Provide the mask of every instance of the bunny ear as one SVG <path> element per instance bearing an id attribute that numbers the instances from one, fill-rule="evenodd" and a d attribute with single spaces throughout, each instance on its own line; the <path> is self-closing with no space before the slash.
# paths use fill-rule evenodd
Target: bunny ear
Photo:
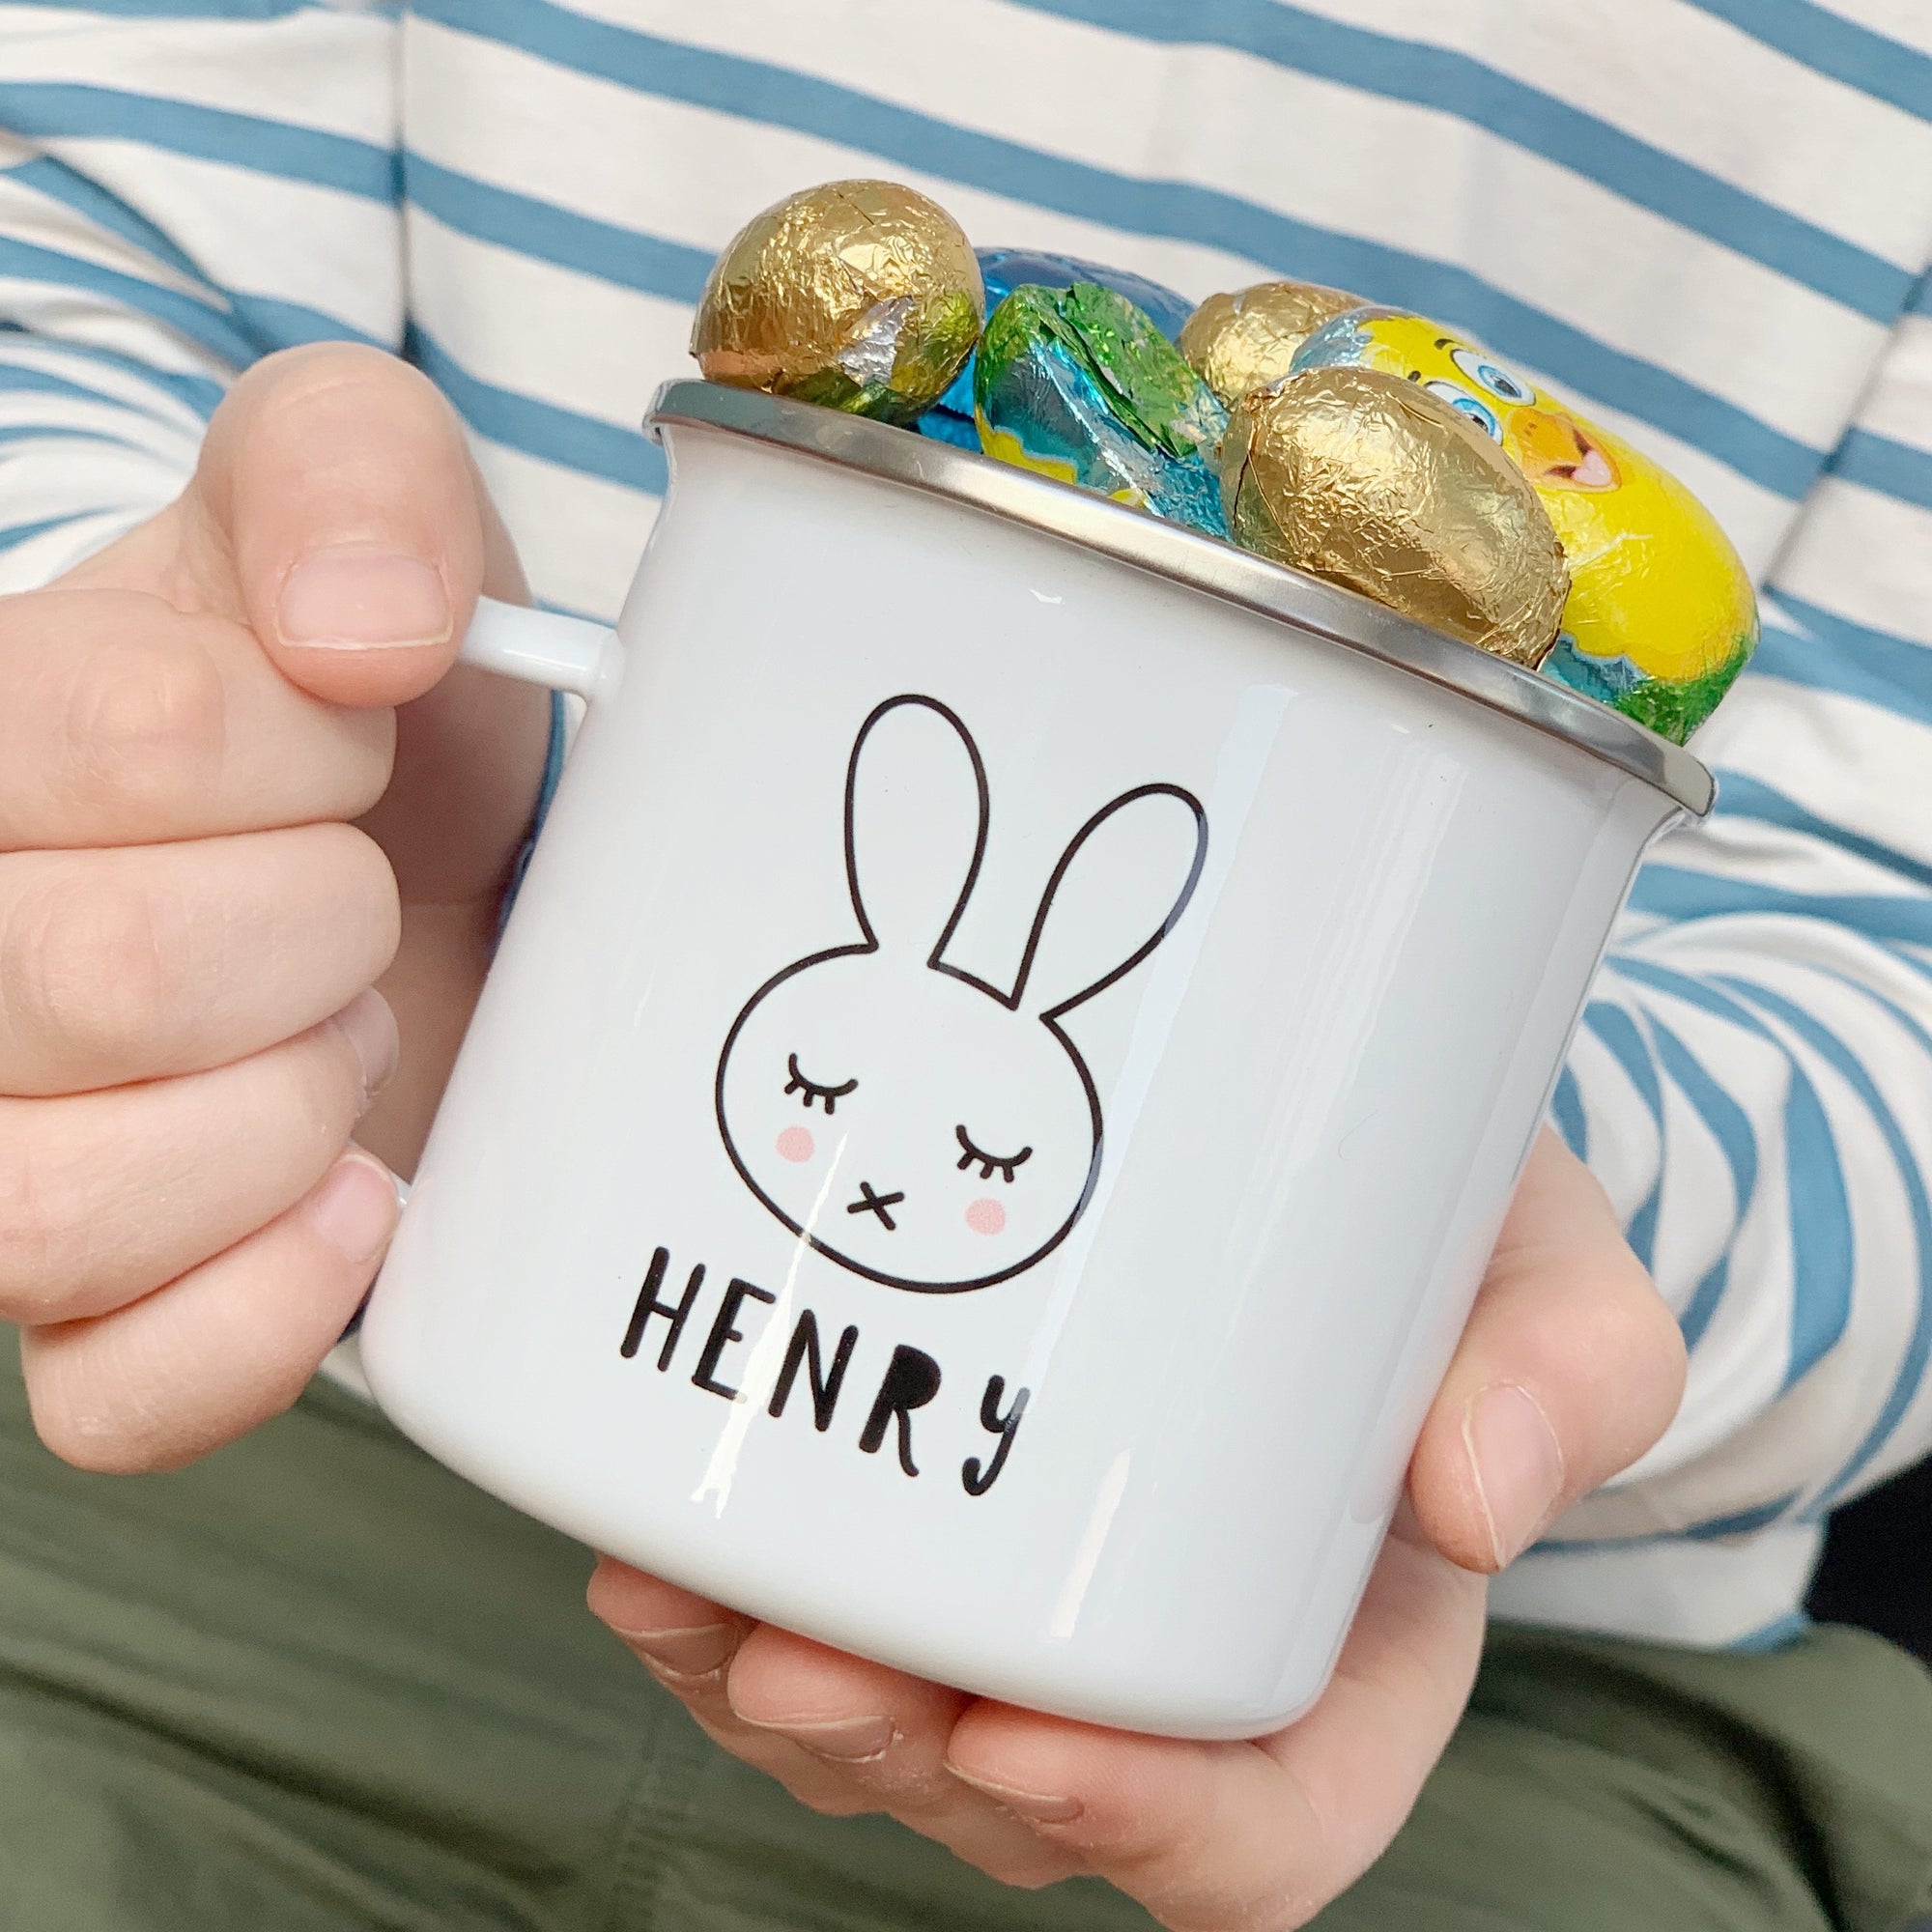
<path id="1" fill-rule="evenodd" d="M 1148 785 L 1126 793 L 1098 811 L 1076 835 L 1048 881 L 1010 1000 L 1051 1020 L 1097 994 L 1147 957 L 1179 921 L 1195 890 L 1206 856 L 1208 833 L 1205 810 L 1192 795 L 1174 785 Z"/>
<path id="2" fill-rule="evenodd" d="M 983 763 L 968 731 L 952 710 L 926 696 L 902 696 L 884 701 L 867 717 L 855 741 L 848 772 L 845 821 L 846 861 L 853 905 L 867 942 L 881 947 L 915 952 L 934 962 L 959 921 L 978 875 L 986 838 L 988 792 Z"/>

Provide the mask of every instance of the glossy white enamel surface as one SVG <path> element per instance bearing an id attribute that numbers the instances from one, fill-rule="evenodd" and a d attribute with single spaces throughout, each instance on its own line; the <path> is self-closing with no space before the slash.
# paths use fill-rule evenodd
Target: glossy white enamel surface
<path id="1" fill-rule="evenodd" d="M 712 429 L 669 427 L 674 487 L 621 622 L 624 675 L 589 709 L 362 1331 L 367 1377 L 399 1425 L 469 1477 L 576 1536 L 753 1613 L 969 1690 L 1114 1724 L 1212 1737 L 1268 1730 L 1319 1693 L 1377 1549 L 1406 1461 L 1634 865 L 1673 802 L 1588 753 L 1376 660 L 1003 519 Z M 815 1428 L 810 1363 L 798 1360 L 781 1415 L 771 1399 L 809 1311 L 824 1374 L 856 1329 L 826 1429 Z M 703 1266 L 681 1329 L 651 1314 L 626 1355 L 644 1281 L 674 1307 Z M 919 1406 L 876 1417 L 883 1383 Z M 1000 1425 L 1028 1396 L 1003 1462 Z"/>

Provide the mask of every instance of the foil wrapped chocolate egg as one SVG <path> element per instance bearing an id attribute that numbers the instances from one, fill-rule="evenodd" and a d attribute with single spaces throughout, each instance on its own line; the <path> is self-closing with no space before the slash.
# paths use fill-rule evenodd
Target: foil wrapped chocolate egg
<path id="1" fill-rule="evenodd" d="M 1080 281 L 1111 290 L 1138 307 L 1168 340 L 1175 341 L 1192 310 L 1186 298 L 1145 276 L 1068 256 L 1039 251 L 1002 247 L 977 251 L 985 286 L 989 312 L 1017 286 L 1038 286 L 1064 291 Z"/>
<path id="2" fill-rule="evenodd" d="M 1169 340 L 1177 339 L 1191 311 L 1187 298 L 1143 276 L 1065 255 L 1005 247 L 977 250 L 985 290 L 986 311 L 989 315 L 1016 286 L 1029 285 L 1064 291 L 1079 281 L 1113 290 L 1139 307 Z M 972 402 L 976 362 L 970 357 L 938 404 L 919 420 L 922 433 L 977 451 L 980 446 Z"/>
<path id="3" fill-rule="evenodd" d="M 1105 494 L 1208 534 L 1226 536 L 1217 476 L 1211 459 L 1226 427 L 1227 415 L 1216 398 L 1144 312 L 1122 296 L 1098 284 L 1076 282 L 1064 291 L 1022 284 L 992 312 L 980 345 L 975 384 L 976 419 L 982 450 L 994 458 Z"/>
<path id="4" fill-rule="evenodd" d="M 1190 315 L 1178 337 L 1179 348 L 1226 406 L 1231 408 L 1244 396 L 1274 384 L 1289 374 L 1296 351 L 1311 333 L 1337 315 L 1363 307 L 1362 298 L 1319 284 L 1279 279 L 1210 297 Z"/>
<path id="5" fill-rule="evenodd" d="M 1532 483 L 1563 544 L 1573 583 L 1557 643 L 1541 667 L 1545 673 L 1682 744 L 1715 707 L 1750 657 L 1760 631 L 1755 596 L 1748 574 L 1720 526 L 1691 492 L 1661 466 L 1509 368 L 1500 358 L 1425 317 L 1366 307 L 1331 320 L 1302 344 L 1294 369 L 1376 369 L 1408 381 L 1452 407 L 1507 455 Z"/>
<path id="6" fill-rule="evenodd" d="M 942 208 L 915 190 L 884 181 L 843 181 L 803 190 L 754 217 L 720 254 L 700 297 L 691 349 L 707 380 L 795 398 L 906 425 L 941 397 L 974 349 L 985 308 L 979 264 L 961 229 Z"/>
<path id="7" fill-rule="evenodd" d="M 1375 369 L 1322 368 L 1247 396 L 1234 410 L 1222 453 L 1222 480 L 1230 533 L 1242 547 L 1365 593 L 1400 612 L 1521 665 L 1536 668 L 1551 647 L 1569 586 L 1560 542 L 1533 489 L 1496 446 L 1444 402 L 1403 379 Z"/>

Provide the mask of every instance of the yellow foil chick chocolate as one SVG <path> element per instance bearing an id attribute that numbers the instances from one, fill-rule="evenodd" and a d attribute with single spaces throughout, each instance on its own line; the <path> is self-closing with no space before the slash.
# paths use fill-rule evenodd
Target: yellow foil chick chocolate
<path id="1" fill-rule="evenodd" d="M 753 218 L 719 256 L 700 297 L 691 347 L 707 380 L 784 395 L 900 424 L 910 423 L 943 394 L 975 347 L 985 310 L 979 261 L 962 231 L 942 208 L 915 190 L 885 181 L 835 182 L 795 194 Z"/>
<path id="2" fill-rule="evenodd" d="M 1759 635 L 1756 601 L 1748 574 L 1719 524 L 1690 492 L 1661 466 L 1510 370 L 1492 355 L 1423 317 L 1366 308 L 1325 324 L 1306 340 L 1294 358 L 1297 372 L 1343 368 L 1378 370 L 1411 383 L 1455 411 L 1513 460 L 1534 487 L 1562 541 L 1573 583 L 1556 646 L 1542 667 L 1545 674 L 1595 697 L 1681 744 L 1708 715 L 1747 663 Z"/>
<path id="3" fill-rule="evenodd" d="M 1321 368 L 1240 400 L 1223 444 L 1222 483 L 1230 531 L 1240 546 L 1365 593 L 1396 611 L 1528 668 L 1539 665 L 1554 640 L 1569 584 L 1561 546 L 1537 495 L 1498 447 L 1444 401 L 1380 369 Z"/>

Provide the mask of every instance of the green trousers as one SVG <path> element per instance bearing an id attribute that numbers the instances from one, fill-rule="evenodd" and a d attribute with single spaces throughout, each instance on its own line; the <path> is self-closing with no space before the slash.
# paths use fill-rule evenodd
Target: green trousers
<path id="1" fill-rule="evenodd" d="M 0 1373 L 0 1927 L 9 1932 L 464 1932 L 472 1927 L 552 1932 L 1129 1932 L 1152 1921 L 1096 1881 L 1009 1892 L 888 1821 L 820 1819 L 715 1748 L 582 1606 L 586 1552 L 501 1507 L 423 1458 L 354 1399 L 320 1386 L 289 1416 L 194 1469 L 160 1479 L 95 1479 L 59 1466 L 33 1440 L 15 1373 Z M 1932 1675 L 1875 1638 L 1821 1628 L 1776 1656 L 1702 1657 L 1624 1643 L 1497 1633 L 1470 1713 L 1410 1824 L 1381 1865 L 1319 1921 L 1323 1932 L 1898 1932 L 1932 1901 Z"/>

